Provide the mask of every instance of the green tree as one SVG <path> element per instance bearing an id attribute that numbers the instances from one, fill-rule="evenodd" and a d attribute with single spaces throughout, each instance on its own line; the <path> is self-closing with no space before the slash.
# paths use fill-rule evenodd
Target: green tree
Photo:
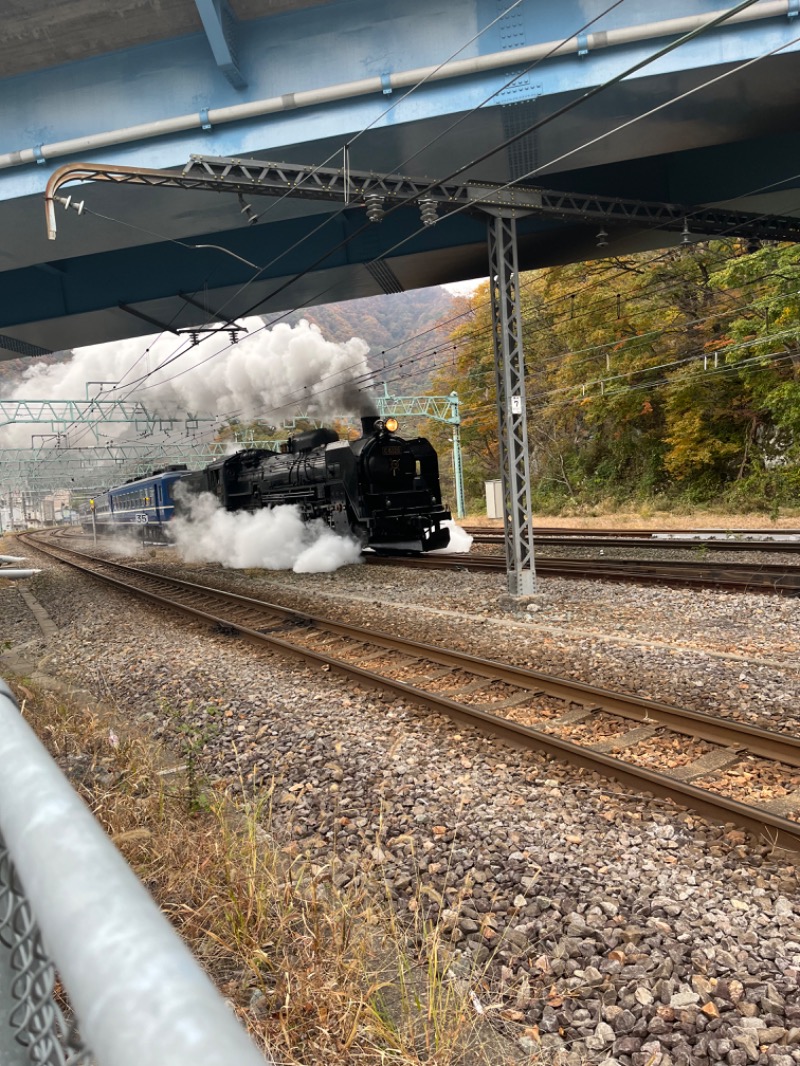
<path id="1" fill-rule="evenodd" d="M 798 247 L 773 244 L 755 248 L 733 239 L 660 252 L 552 268 L 522 276 L 521 291 L 533 483 L 537 505 L 557 507 L 567 501 L 591 502 L 602 496 L 622 500 L 664 495 L 698 500 L 725 496 L 762 505 L 791 501 L 800 461 L 800 279 Z M 473 503 L 482 497 L 482 480 L 498 474 L 491 319 L 486 287 L 473 296 L 473 316 L 453 331 L 454 359 L 435 373 L 432 392 L 457 390 L 463 402 L 466 484 Z"/>

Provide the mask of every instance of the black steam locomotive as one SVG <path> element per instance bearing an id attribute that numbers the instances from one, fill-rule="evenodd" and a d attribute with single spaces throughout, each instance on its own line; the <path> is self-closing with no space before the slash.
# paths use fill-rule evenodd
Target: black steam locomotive
<path id="1" fill-rule="evenodd" d="M 395 436 L 395 418 L 362 417 L 362 437 L 354 441 L 340 440 L 336 431 L 324 428 L 307 431 L 290 438 L 281 454 L 256 449 L 237 452 L 181 479 L 181 487 L 190 493 L 211 492 L 228 511 L 248 510 L 285 505 L 297 505 L 304 520 L 323 519 L 334 531 L 355 536 L 362 544 L 380 552 L 423 552 L 447 547 L 451 534 L 443 523 L 452 516 L 442 504 L 436 451 L 425 437 L 405 440 Z"/>

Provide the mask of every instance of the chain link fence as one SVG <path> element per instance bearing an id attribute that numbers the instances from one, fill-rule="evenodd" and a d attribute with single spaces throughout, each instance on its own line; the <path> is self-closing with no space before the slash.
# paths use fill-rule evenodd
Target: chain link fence
<path id="1" fill-rule="evenodd" d="M 4 841 L 0 834 L 0 1061 L 6 1066 L 35 1063 L 51 1066 L 89 1066 L 92 1057 L 78 1036 L 75 1026 L 68 1024 L 54 998 L 55 968 L 44 949 L 40 932 Z"/>

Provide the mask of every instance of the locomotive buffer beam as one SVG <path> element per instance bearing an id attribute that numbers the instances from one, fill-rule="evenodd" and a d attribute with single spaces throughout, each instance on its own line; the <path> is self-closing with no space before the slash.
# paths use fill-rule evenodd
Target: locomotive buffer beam
<path id="1" fill-rule="evenodd" d="M 379 221 L 387 208 L 405 204 L 418 208 L 426 225 L 435 222 L 438 215 L 457 211 L 492 210 L 524 212 L 554 219 L 637 226 L 658 227 L 668 231 L 686 232 L 686 221 L 690 218 L 694 234 L 708 236 L 732 233 L 759 239 L 800 241 L 800 220 L 788 217 L 763 215 L 703 206 L 641 201 L 554 191 L 520 184 L 506 185 L 483 182 L 437 182 L 401 175 L 382 175 L 341 168 L 331 168 L 247 159 L 193 155 L 181 172 L 132 167 L 71 163 L 57 169 L 49 179 L 45 193 L 48 238 L 57 239 L 56 202 L 83 213 L 84 201 L 57 195 L 62 187 L 72 182 L 99 181 L 122 185 L 227 192 L 241 196 L 290 197 L 357 205 L 366 210 L 369 221 Z M 245 204 L 248 222 L 258 222 L 258 214 Z"/>

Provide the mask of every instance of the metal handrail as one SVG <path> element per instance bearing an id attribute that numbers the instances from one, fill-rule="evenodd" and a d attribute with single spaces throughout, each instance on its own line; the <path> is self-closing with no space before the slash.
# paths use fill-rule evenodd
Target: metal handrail
<path id="1" fill-rule="evenodd" d="M 6 1066 L 84 1066 L 234 1066 L 265 1066 L 273 1061 L 258 1051 L 228 1006 L 24 720 L 8 685 L 0 678 L 0 1061 Z M 56 971 L 76 1015 L 73 1025 L 67 1023 L 52 996 Z"/>

